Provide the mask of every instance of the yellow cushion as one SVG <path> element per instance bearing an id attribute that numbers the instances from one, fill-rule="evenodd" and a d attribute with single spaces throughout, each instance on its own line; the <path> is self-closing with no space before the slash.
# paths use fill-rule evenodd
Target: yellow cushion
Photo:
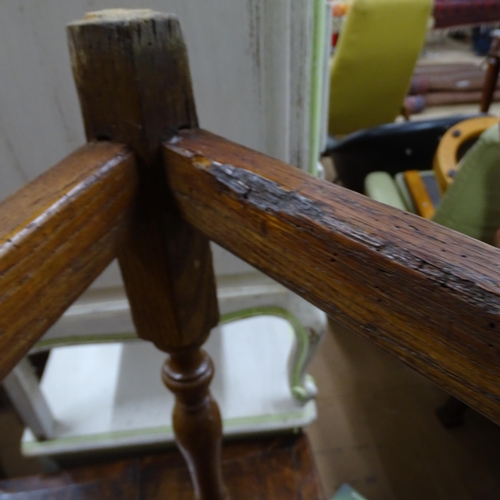
<path id="1" fill-rule="evenodd" d="M 334 135 L 343 135 L 360 129 L 391 122 L 396 118 L 399 113 L 409 86 L 413 70 L 424 42 L 432 6 L 432 0 L 353 0 L 339 39 L 339 43 L 332 59 L 330 75 L 329 134 Z"/>

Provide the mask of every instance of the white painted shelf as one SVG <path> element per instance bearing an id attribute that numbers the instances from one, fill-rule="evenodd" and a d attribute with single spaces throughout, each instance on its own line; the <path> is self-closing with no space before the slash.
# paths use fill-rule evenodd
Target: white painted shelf
<path id="1" fill-rule="evenodd" d="M 145 341 L 57 348 L 52 350 L 40 386 L 56 420 L 55 439 L 38 442 L 29 430 L 25 431 L 22 441 L 22 453 L 28 456 L 52 456 L 84 452 L 97 452 L 112 448 L 123 448 L 173 443 L 171 420 L 173 397 L 162 384 L 160 376 L 161 367 L 166 355 Z M 317 417 L 314 400 L 303 405 L 292 398 L 286 366 L 294 338 L 292 329 L 287 321 L 277 317 L 261 316 L 224 325 L 214 329 L 205 347 L 214 361 L 216 372 L 211 388 L 221 410 L 225 436 L 263 432 L 301 427 L 310 423 Z"/>

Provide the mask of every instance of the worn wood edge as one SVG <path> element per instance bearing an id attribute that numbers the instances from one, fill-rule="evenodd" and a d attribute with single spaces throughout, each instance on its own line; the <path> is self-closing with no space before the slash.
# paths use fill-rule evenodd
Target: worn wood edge
<path id="1" fill-rule="evenodd" d="M 52 207 L 56 207 L 67 194 L 77 187 L 82 187 L 103 167 L 108 168 L 130 156 L 130 151 L 123 145 L 106 142 L 96 142 L 86 144 L 15 192 L 0 203 L 0 255 L 6 251 L 5 246 L 13 236 L 21 233 Z"/>
<path id="2" fill-rule="evenodd" d="M 175 134 L 179 128 L 198 126 L 186 48 L 178 18 L 173 15 L 140 10 L 113 11 L 96 12 L 68 26 L 67 32 L 74 77 L 79 97 L 88 141 L 102 136 L 128 145 L 136 153 L 141 180 L 132 236 L 120 256 L 119 261 L 135 325 L 140 337 L 154 342 L 159 349 L 182 348 L 193 340 L 201 344 L 218 320 L 214 279 L 208 240 L 181 219 L 168 191 L 162 166 L 162 141 Z"/>
<path id="3" fill-rule="evenodd" d="M 163 147 L 170 185 L 185 217 L 214 241 L 261 270 L 351 328 L 365 336 L 458 397 L 496 421 L 500 423 L 500 341 L 497 332 L 500 328 L 500 250 L 418 217 L 380 204 L 354 192 L 323 182 L 287 165 L 203 131 L 185 130 Z"/>
<path id="4" fill-rule="evenodd" d="M 198 123 L 187 56 L 187 51 L 178 17 L 174 14 L 165 14 L 146 9 L 108 9 L 89 13 L 82 19 L 69 23 L 66 30 L 73 73 L 82 112 L 87 140 L 91 141 L 106 138 L 111 141 L 126 143 L 143 163 L 145 169 L 151 168 L 161 154 L 160 143 L 175 134 L 178 128 L 195 128 Z M 153 72 L 161 77 L 147 78 Z M 147 125 L 143 121 L 149 117 Z M 122 65 L 116 64 L 119 59 Z"/>
<path id="5" fill-rule="evenodd" d="M 82 147 L 0 204 L 0 307 L 2 311 L 0 318 L 0 380 L 27 353 L 29 349 L 92 282 L 116 256 L 128 226 L 129 214 L 135 196 L 136 186 L 135 159 L 125 146 L 107 143 L 93 143 Z"/>
<path id="6" fill-rule="evenodd" d="M 82 19 L 76 20 L 68 23 L 67 27 L 78 26 L 88 24 L 92 25 L 99 24 L 106 24 L 108 23 L 114 25 L 122 23 L 124 24 L 132 22 L 146 22 L 151 20 L 170 19 L 178 20 L 178 16 L 172 13 L 164 13 L 145 8 L 146 9 L 109 8 L 96 11 L 87 12 Z"/>

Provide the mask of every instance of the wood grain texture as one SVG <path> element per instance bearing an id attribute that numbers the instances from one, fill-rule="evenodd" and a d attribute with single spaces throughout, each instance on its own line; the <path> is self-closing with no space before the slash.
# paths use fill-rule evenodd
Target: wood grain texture
<path id="1" fill-rule="evenodd" d="M 94 143 L 83 147 L 0 204 L 0 338 L 0 379 L 4 376 L 41 336 L 94 280 L 117 254 L 118 247 L 123 240 L 131 205 L 136 191 L 135 161 L 130 151 L 123 146 L 107 143 Z"/>
<path id="2" fill-rule="evenodd" d="M 139 192 L 131 222 L 130 235 L 118 257 L 137 334 L 171 355 L 164 380 L 176 396 L 173 424 L 176 438 L 187 461 L 195 488 L 196 498 L 203 500 L 227 499 L 220 471 L 221 421 L 218 408 L 207 389 L 211 379 L 211 363 L 202 354 L 200 347 L 219 320 L 219 316 L 209 240 L 183 218 L 167 185 L 162 158 L 162 140 L 171 136 L 181 128 L 198 126 L 185 45 L 177 17 L 145 10 L 127 10 L 113 9 L 89 14 L 82 20 L 68 26 L 71 57 L 88 139 L 103 137 L 127 143 L 138 155 Z"/>
<path id="3" fill-rule="evenodd" d="M 165 145 L 164 154 L 171 186 L 186 218 L 202 230 L 212 239 L 397 357 L 495 421 L 500 422 L 500 255 L 499 250 L 421 218 L 380 204 L 356 193 L 314 178 L 287 165 L 203 131 L 185 130 Z"/>
<path id="4" fill-rule="evenodd" d="M 171 451 L 165 453 L 104 464 L 63 470 L 60 474 L 32 477 L 0 482 L 0 490 L 4 499 L 45 500 L 74 500 L 79 499 L 118 500 L 193 500 L 193 492 L 185 465 L 179 452 Z M 233 498 L 240 500 L 324 500 L 308 441 L 304 434 L 268 437 L 242 441 L 225 443 L 222 457 L 223 471 L 228 483 L 228 488 Z"/>
<path id="5" fill-rule="evenodd" d="M 167 188 L 161 162 L 161 141 L 183 127 L 197 127 L 197 121 L 185 46 L 177 17 L 145 10 L 121 10 L 117 9 L 87 14 L 86 18 L 68 25 L 68 35 L 73 68 L 88 139 L 105 138 L 128 144 L 137 155 L 140 174 L 140 191 L 130 239 L 119 259 L 135 325 L 140 336 L 155 343 L 157 347 L 166 351 L 204 342 L 211 328 L 219 322 L 209 240 L 182 219 Z"/>

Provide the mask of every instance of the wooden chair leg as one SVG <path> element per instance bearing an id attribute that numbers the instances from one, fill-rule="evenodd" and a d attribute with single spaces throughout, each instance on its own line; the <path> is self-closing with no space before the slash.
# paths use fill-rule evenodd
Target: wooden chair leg
<path id="1" fill-rule="evenodd" d="M 464 403 L 456 398 L 452 396 L 450 396 L 444 405 L 437 409 L 436 414 L 438 418 L 442 425 L 446 428 L 451 428 L 461 426 L 464 422 L 464 416 L 469 407 Z"/>
<path id="2" fill-rule="evenodd" d="M 128 238 L 119 254 L 119 262 L 138 335 L 172 356 L 164 367 L 163 376 L 166 385 L 175 393 L 174 427 L 178 443 L 188 463 L 198 500 L 220 500 L 228 498 L 222 481 L 220 465 L 221 421 L 216 403 L 212 400 L 208 388 L 213 372 L 212 362 L 200 348 L 219 319 L 209 240 L 184 220 L 168 188 L 161 153 L 161 144 L 181 128 L 198 128 L 186 50 L 177 17 L 144 10 L 109 10 L 88 14 L 83 20 L 72 23 L 68 28 L 71 58 L 88 140 L 109 140 L 126 143 L 133 149 L 137 157 L 140 185 L 135 208 L 131 215 Z"/>
<path id="3" fill-rule="evenodd" d="M 495 56 L 488 56 L 488 64 L 483 91 L 482 92 L 480 110 L 481 112 L 486 113 L 488 112 L 491 105 L 498 78 L 500 67 L 500 61 L 499 57 Z"/>
<path id="4" fill-rule="evenodd" d="M 500 69 L 500 30 L 495 30 L 492 34 L 492 42 L 487 61 L 488 61 L 488 65 L 483 89 L 481 98 L 480 111 L 485 113 L 488 112 L 491 105 L 496 87 Z"/>

